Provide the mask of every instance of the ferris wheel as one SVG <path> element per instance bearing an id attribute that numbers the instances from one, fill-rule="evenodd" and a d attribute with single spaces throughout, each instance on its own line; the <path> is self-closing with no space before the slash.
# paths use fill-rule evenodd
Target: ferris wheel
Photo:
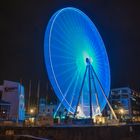
<path id="1" fill-rule="evenodd" d="M 82 117 L 93 117 L 100 114 L 108 102 L 107 98 L 109 94 L 110 88 L 110 70 L 109 63 L 105 47 L 102 39 L 96 27 L 93 23 L 88 16 L 78 9 L 69 7 L 58 10 L 53 16 L 52 16 L 50 20 L 46 29 L 44 41 L 44 54 L 46 67 L 49 79 L 51 83 L 55 93 L 60 101 L 60 103 L 56 111 L 56 113 L 62 104 L 71 114 L 77 115 L 77 111 Z"/>

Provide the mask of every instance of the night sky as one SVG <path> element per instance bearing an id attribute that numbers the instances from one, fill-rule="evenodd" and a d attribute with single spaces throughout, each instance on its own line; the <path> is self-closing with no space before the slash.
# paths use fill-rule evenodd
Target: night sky
<path id="1" fill-rule="evenodd" d="M 1 46 L 0 61 L 1 66 L 0 69 L 0 75 L 1 83 L 4 79 L 18 81 L 22 79 L 25 86 L 28 85 L 30 79 L 33 81 L 41 80 L 42 84 L 47 84 L 47 74 L 46 69 L 44 63 L 44 56 L 43 50 L 44 44 L 44 37 L 45 29 L 49 20 L 53 13 L 57 11 L 58 9 L 70 6 L 73 6 L 80 9 L 84 12 L 89 16 L 96 26 L 101 35 L 106 47 L 109 59 L 111 72 L 111 88 L 126 86 L 129 86 L 134 89 L 140 90 L 140 7 L 138 1 L 132 0 L 67 0 L 8 0 L 0 0 L 0 48 Z"/>

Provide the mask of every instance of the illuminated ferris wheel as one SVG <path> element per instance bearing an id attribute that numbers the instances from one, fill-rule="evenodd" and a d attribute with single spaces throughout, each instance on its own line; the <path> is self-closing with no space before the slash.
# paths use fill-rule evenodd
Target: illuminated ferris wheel
<path id="1" fill-rule="evenodd" d="M 63 104 L 66 109 L 74 115 L 78 115 L 82 117 L 93 117 L 100 114 L 104 108 L 107 102 L 109 104 L 107 98 L 109 94 L 110 88 L 110 72 L 109 63 L 105 47 L 101 37 L 94 24 L 89 18 L 89 17 L 79 10 L 75 8 L 69 7 L 60 10 L 55 13 L 51 18 L 49 22 L 45 33 L 44 44 L 44 50 L 45 62 L 49 79 L 56 94 L 60 101 L 60 103 L 55 111 L 57 112 L 62 104 Z"/>

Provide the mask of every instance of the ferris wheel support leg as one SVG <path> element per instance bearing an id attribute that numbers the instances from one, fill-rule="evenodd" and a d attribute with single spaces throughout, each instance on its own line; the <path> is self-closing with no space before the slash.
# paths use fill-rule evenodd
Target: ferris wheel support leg
<path id="1" fill-rule="evenodd" d="M 101 115 L 100 103 L 99 105 L 99 100 L 96 87 L 94 75 L 93 77 L 93 73 L 92 72 L 92 77 L 95 90 L 95 96 L 97 105 L 99 108 L 99 112 Z"/>
<path id="2" fill-rule="evenodd" d="M 92 70 L 98 82 L 101 89 L 103 95 L 106 100 L 109 107 L 115 119 L 118 120 L 116 115 L 108 100 L 105 93 L 101 83 L 93 68 L 91 65 L 92 69 Z"/>
<path id="3" fill-rule="evenodd" d="M 77 103 L 76 108 L 74 114 L 74 119 L 76 115 L 79 102 L 82 92 L 82 91 L 84 84 L 87 71 L 88 67 L 87 65 L 86 68 L 83 79 L 82 83 L 79 94 Z"/>
<path id="4" fill-rule="evenodd" d="M 89 78 L 88 76 L 89 80 L 89 97 L 90 111 L 90 117 L 92 120 L 92 98 L 91 91 L 92 93 L 91 88 L 91 67 L 92 66 L 88 65 L 88 74 Z"/>

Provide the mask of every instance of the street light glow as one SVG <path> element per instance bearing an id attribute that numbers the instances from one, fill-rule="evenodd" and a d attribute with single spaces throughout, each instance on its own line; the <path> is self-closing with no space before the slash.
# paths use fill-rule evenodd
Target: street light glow
<path id="1" fill-rule="evenodd" d="M 124 114 L 124 109 L 122 107 L 120 110 L 120 114 Z"/>
<path id="2" fill-rule="evenodd" d="M 31 115 L 32 114 L 34 113 L 34 109 L 31 108 L 30 111 Z"/>

